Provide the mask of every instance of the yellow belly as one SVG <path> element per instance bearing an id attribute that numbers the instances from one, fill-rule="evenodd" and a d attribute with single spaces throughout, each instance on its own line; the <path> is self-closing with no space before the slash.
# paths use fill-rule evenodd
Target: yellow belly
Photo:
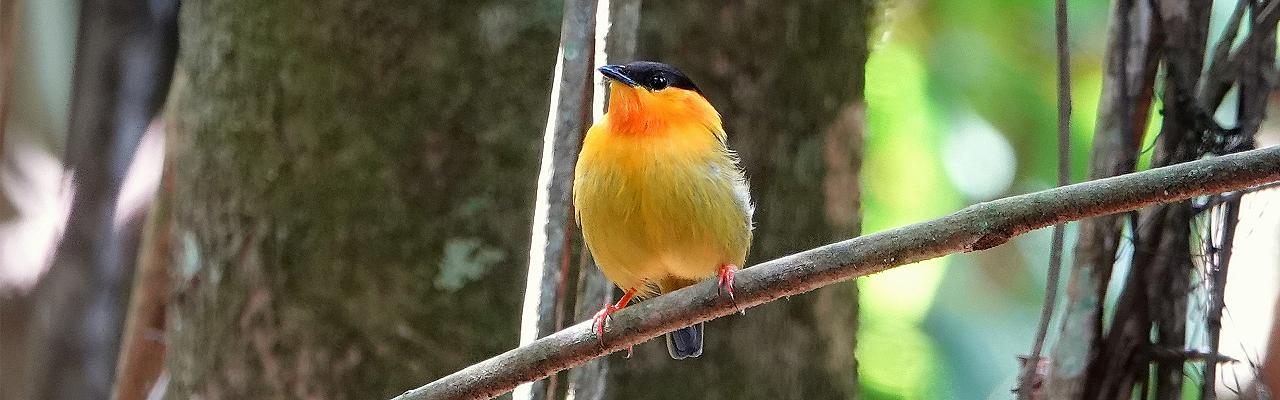
<path id="1" fill-rule="evenodd" d="M 614 137 L 604 141 L 605 129 L 597 125 L 587 136 L 575 175 L 574 201 L 585 240 L 596 262 L 607 277 L 624 290 L 636 288 L 648 293 L 676 288 L 670 282 L 691 282 L 714 276 L 722 264 L 743 265 L 751 239 L 750 205 L 746 197 L 745 183 L 732 155 L 713 137 L 712 143 L 700 143 L 694 138 L 676 135 L 668 137 Z"/>

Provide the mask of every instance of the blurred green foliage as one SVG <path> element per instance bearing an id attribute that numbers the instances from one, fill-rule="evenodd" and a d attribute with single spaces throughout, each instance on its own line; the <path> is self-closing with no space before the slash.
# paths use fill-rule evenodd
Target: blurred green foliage
<path id="1" fill-rule="evenodd" d="M 864 174 L 864 232 L 871 233 L 937 217 L 972 203 L 1052 187 L 1056 178 L 1056 88 L 1053 7 L 1052 1 L 1003 0 L 984 2 L 942 0 L 930 2 L 885 2 L 867 70 L 868 131 Z M 1041 230 L 988 252 L 952 256 L 905 267 L 862 279 L 862 320 L 858 348 L 863 395 L 866 399 L 952 398 L 957 399 L 1011 398 L 1019 355 L 1029 352 L 1042 297 L 1049 242 L 1048 230 Z M 1076 2 L 1069 7 L 1073 75 L 1072 156 L 1073 181 L 1086 177 L 1089 145 L 1100 91 L 1108 2 Z"/>

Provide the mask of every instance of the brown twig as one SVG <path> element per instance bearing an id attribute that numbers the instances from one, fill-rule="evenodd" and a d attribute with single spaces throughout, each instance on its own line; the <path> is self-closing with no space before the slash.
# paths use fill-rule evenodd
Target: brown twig
<path id="1" fill-rule="evenodd" d="M 1147 357 L 1154 360 L 1161 360 L 1181 362 L 1196 361 L 1205 362 L 1209 364 L 1226 363 L 1234 363 L 1240 361 L 1220 353 L 1212 352 L 1207 352 L 1179 349 L 1173 349 L 1157 347 L 1153 347 L 1147 349 Z"/>
<path id="2" fill-rule="evenodd" d="M 1036 382 L 1043 382 L 1041 355 L 1056 302 L 1061 270 L 1065 231 L 1065 224 L 1058 224 L 1053 227 L 1045 294 L 1038 326 L 1030 355 L 1024 362 L 1019 384 L 1018 397 L 1023 400 L 1043 397 L 1036 394 L 1040 391 Z M 1055 23 L 1057 58 L 1057 110 L 1058 167 L 1057 186 L 1067 186 L 1070 182 L 1070 142 L 1071 86 L 1070 58 L 1067 9 L 1067 0 L 1055 0 Z"/>
<path id="3" fill-rule="evenodd" d="M 957 252 L 981 250 L 1000 245 L 1013 237 L 1035 229 L 1079 219 L 1127 211 L 1154 204 L 1181 201 L 1191 197 L 1231 191 L 1280 180 L 1280 146 L 1276 146 L 1093 181 L 973 205 L 945 217 L 835 243 L 777 259 L 741 271 L 737 276 L 736 306 L 752 307 L 786 296 L 799 294 L 837 282 Z M 511 390 L 521 383 L 535 380 L 650 339 L 669 331 L 736 312 L 733 302 L 719 295 L 715 282 L 707 281 L 628 307 L 612 316 L 602 339 L 596 337 L 587 321 L 519 347 L 397 396 L 398 400 L 491 398 Z"/>
<path id="4" fill-rule="evenodd" d="M 148 398 L 163 372 L 167 345 L 163 337 L 167 326 L 171 276 L 170 256 L 172 249 L 171 237 L 174 177 L 174 171 L 167 159 L 155 200 L 146 220 L 138 253 L 138 264 L 131 292 L 119 358 L 116 368 L 116 377 L 112 392 L 112 400 L 143 400 Z M 155 124 L 157 131 L 148 133 L 164 135 L 163 124 Z"/>
<path id="5" fill-rule="evenodd" d="M 1089 179 L 1097 179 L 1133 172 L 1146 127 L 1152 98 L 1158 48 L 1157 31 L 1152 18 L 1151 2 L 1144 0 L 1119 0 L 1113 3 L 1110 19 L 1104 83 L 1100 101 L 1091 154 Z M 1047 398 L 1079 399 L 1085 388 L 1087 366 L 1100 354 L 1096 344 L 1101 333 L 1102 308 L 1121 236 L 1122 215 L 1109 215 L 1080 222 L 1067 289 L 1061 332 L 1052 351 L 1046 391 Z"/>
<path id="6" fill-rule="evenodd" d="M 1149 343 L 1170 348 L 1185 347 L 1186 301 L 1168 301 L 1185 297 L 1190 290 L 1190 272 L 1193 264 L 1189 249 L 1192 214 L 1189 202 L 1178 204 L 1165 204 L 1138 212 L 1138 224 L 1132 227 L 1134 254 L 1129 263 L 1131 273 L 1126 276 L 1124 289 L 1119 293 L 1111 329 L 1106 334 L 1099 357 L 1089 368 L 1085 398 L 1117 398 L 1131 394 L 1135 383 L 1149 384 L 1154 398 L 1175 398 L 1182 389 L 1183 364 L 1179 361 L 1157 360 L 1153 374 L 1137 355 Z M 1195 89 L 1200 80 L 1205 58 L 1210 4 L 1208 0 L 1154 0 L 1155 19 L 1158 23 L 1163 70 L 1163 118 L 1152 161 L 1152 166 L 1159 167 L 1193 160 L 1203 132 Z"/>
<path id="7" fill-rule="evenodd" d="M 1211 235 L 1206 241 L 1211 253 L 1207 267 L 1211 269 L 1209 273 L 1211 285 L 1211 292 L 1209 309 L 1207 317 L 1208 354 L 1218 354 L 1222 312 L 1225 305 L 1225 286 L 1227 282 L 1228 270 L 1234 244 L 1234 238 L 1240 210 L 1240 197 L 1228 201 L 1221 206 L 1222 225 L 1219 238 L 1215 240 Z M 1202 399 L 1211 400 L 1216 398 L 1216 379 L 1217 367 L 1216 362 L 1206 362 L 1204 370 L 1204 380 L 1201 387 Z"/>
<path id="8" fill-rule="evenodd" d="M 1201 107 L 1210 112 L 1220 104 L 1241 73 L 1241 69 L 1248 64 L 1249 53 L 1261 46 L 1260 42 L 1274 41 L 1277 22 L 1280 21 L 1280 1 L 1270 1 L 1260 10 L 1255 9 L 1255 14 L 1251 21 L 1249 32 L 1235 52 L 1229 51 L 1240 23 L 1234 13 L 1228 25 L 1227 33 L 1215 53 L 1200 92 Z M 1241 0 L 1241 8 L 1252 1 Z M 1243 13 L 1238 9 L 1235 13 Z M 1226 38 L 1233 39 L 1230 43 Z"/>
<path id="9" fill-rule="evenodd" d="M 1229 18 L 1222 35 L 1212 53 L 1212 59 L 1209 71 L 1205 76 L 1205 81 L 1201 86 L 1198 98 L 1206 104 L 1200 105 L 1207 109 L 1209 104 L 1219 104 L 1229 89 L 1234 84 L 1235 66 L 1230 62 L 1231 56 L 1231 50 L 1237 37 L 1246 9 L 1251 0 L 1240 0 Z"/>

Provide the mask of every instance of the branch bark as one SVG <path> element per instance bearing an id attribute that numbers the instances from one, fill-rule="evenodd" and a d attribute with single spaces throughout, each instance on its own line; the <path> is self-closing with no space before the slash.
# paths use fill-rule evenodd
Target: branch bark
<path id="1" fill-rule="evenodd" d="M 557 54 L 550 108 L 543 141 L 542 159 L 537 188 L 527 280 L 521 317 L 520 344 L 524 345 L 559 329 L 568 267 L 572 250 L 573 216 L 570 196 L 574 170 L 582 138 L 590 120 L 592 61 L 596 0 L 572 0 L 565 2 L 559 50 Z M 554 392 L 554 378 L 548 382 L 533 382 L 516 389 L 515 400 L 543 400 Z"/>
<path id="2" fill-rule="evenodd" d="M 1238 93 L 1235 136 L 1224 135 L 1224 150 L 1230 151 L 1232 146 L 1253 146 L 1255 136 L 1265 115 L 1268 99 L 1273 85 L 1270 76 L 1275 70 L 1276 37 L 1274 24 L 1277 13 L 1277 2 L 1271 2 L 1256 19 L 1262 25 L 1260 30 L 1251 29 L 1245 42 L 1232 59 L 1250 58 L 1247 62 L 1255 67 L 1243 70 L 1235 69 L 1230 75 L 1237 83 Z M 1208 349 L 1209 354 L 1219 354 L 1221 321 L 1225 304 L 1225 290 L 1241 205 L 1241 196 L 1233 194 L 1218 196 L 1222 201 L 1216 214 L 1222 220 L 1210 229 L 1205 245 L 1212 255 L 1208 260 L 1210 284 L 1209 310 L 1205 320 Z M 1202 400 L 1213 400 L 1217 398 L 1217 362 L 1205 362 L 1201 392 Z M 1235 30 L 1231 30 L 1219 43 L 1211 68 L 1227 62 L 1220 56 L 1228 53 L 1235 36 Z M 1237 29 L 1247 6 L 1253 6 L 1253 12 L 1257 12 L 1259 6 L 1247 1 L 1240 1 L 1228 24 L 1228 29 Z M 1221 103 L 1222 97 L 1214 93 L 1216 97 L 1205 100 L 1215 105 Z M 1268 368 L 1264 365 L 1262 374 L 1265 382 L 1268 375 Z"/>
<path id="3" fill-rule="evenodd" d="M 1112 3 L 1105 76 L 1091 153 L 1090 179 L 1098 179 L 1133 172 L 1148 120 L 1158 55 L 1158 40 L 1150 2 L 1138 0 L 1120 0 Z M 1087 367 L 1100 354 L 1097 346 L 1102 330 L 1102 306 L 1120 241 L 1123 215 L 1108 215 L 1082 221 L 1079 226 L 1068 285 L 1061 332 L 1049 357 L 1051 365 L 1046 390 L 1047 398 L 1080 398 L 1085 386 Z"/>
<path id="4" fill-rule="evenodd" d="M 111 400 L 144 400 L 160 379 L 165 365 L 166 341 L 162 338 L 166 328 L 169 297 L 173 289 L 171 264 L 172 244 L 173 167 L 166 164 L 156 196 L 142 230 L 137 259 L 137 266 L 123 330 Z M 161 135 L 165 134 L 164 124 L 154 124 L 155 130 L 147 134 Z"/>
<path id="5" fill-rule="evenodd" d="M 642 0 L 598 0 L 596 4 L 595 29 L 595 53 L 592 68 L 598 68 L 604 65 L 623 63 L 633 59 L 636 51 L 640 12 Z M 578 290 L 574 310 L 574 322 L 590 319 L 601 306 L 613 302 L 614 284 L 607 279 L 595 264 L 584 243 L 580 254 Z M 568 388 L 565 398 L 569 400 L 601 400 L 607 397 L 609 364 L 607 359 L 596 359 L 568 373 Z M 603 75 L 591 72 L 593 89 L 591 109 L 593 121 L 599 121 L 607 110 L 608 88 Z"/>
<path id="6" fill-rule="evenodd" d="M 1173 202 L 1280 180 L 1280 147 L 1266 148 L 1072 185 L 973 205 L 945 217 L 835 243 L 760 264 L 739 273 L 735 300 L 738 307 L 753 307 L 781 297 L 803 293 L 833 283 L 956 252 L 984 250 L 1004 243 L 1013 237 L 1035 229 L 1079 219 L 1127 211 L 1159 203 Z M 719 295 L 714 282 L 704 282 L 630 307 L 613 315 L 601 341 L 591 331 L 589 322 L 583 322 L 519 348 L 504 353 L 396 397 L 399 400 L 490 398 L 506 392 L 520 383 L 538 379 L 679 328 L 736 312 L 735 304 Z"/>
<path id="7" fill-rule="evenodd" d="M 1056 304 L 1060 278 L 1065 237 L 1065 224 L 1058 224 L 1053 227 L 1046 281 L 1046 287 L 1042 309 L 1030 356 L 1025 358 L 1020 375 L 1017 395 L 1020 400 L 1042 399 L 1042 389 L 1045 377 L 1040 367 L 1043 363 L 1041 357 L 1044 344 Z M 1057 137 L 1058 141 L 1057 186 L 1069 185 L 1071 172 L 1070 161 L 1071 156 L 1070 119 L 1072 110 L 1071 95 L 1071 77 L 1067 5 L 1067 0 L 1055 0 L 1055 30 L 1057 57 Z"/>
<path id="8" fill-rule="evenodd" d="M 12 90 L 11 85 L 15 62 L 13 56 L 16 55 L 15 47 L 20 9 L 20 0 L 9 0 L 0 2 L 0 152 L 4 147 L 4 142 L 7 112 Z"/>
<path id="9" fill-rule="evenodd" d="M 120 1 L 94 0 L 81 2 L 68 130 L 64 160 L 73 195 L 69 217 L 54 260 L 35 290 L 37 315 L 49 315 L 32 329 L 32 347 L 46 362 L 34 364 L 30 398 L 106 398 L 110 396 L 138 243 L 142 225 L 136 220 L 117 222 L 117 206 L 125 178 L 146 129 L 166 99 L 177 52 L 177 0 L 153 1 Z"/>
<path id="10" fill-rule="evenodd" d="M 1219 342 L 1222 325 L 1221 320 L 1225 303 L 1225 291 L 1230 263 L 1234 245 L 1234 240 L 1240 212 L 1241 200 L 1238 196 L 1222 205 L 1219 214 L 1221 230 L 1217 238 L 1212 235 L 1204 242 L 1211 256 L 1206 260 L 1210 261 L 1210 293 L 1208 314 L 1206 318 L 1206 329 L 1208 350 L 1208 354 L 1219 354 Z M 1216 389 L 1217 361 L 1204 362 L 1204 380 L 1201 386 L 1201 399 L 1206 400 L 1216 399 Z"/>
<path id="11" fill-rule="evenodd" d="M 1156 398 L 1177 398 L 1182 391 L 1183 361 L 1173 359 L 1155 360 L 1155 374 L 1149 373 L 1149 349 L 1184 349 L 1186 333 L 1186 301 L 1172 301 L 1168 299 L 1184 299 L 1190 291 L 1190 273 L 1192 266 L 1189 238 L 1193 213 L 1189 202 L 1162 205 L 1140 211 L 1132 230 L 1134 250 L 1124 288 L 1119 295 L 1112 324 L 1098 350 L 1099 357 L 1090 368 L 1084 398 L 1123 399 L 1131 397 L 1135 384 L 1149 385 Z M 1184 1 L 1162 0 L 1155 3 L 1155 13 L 1160 32 L 1162 59 L 1165 71 L 1162 94 L 1163 105 L 1161 127 L 1152 161 L 1153 166 L 1158 167 L 1185 162 L 1199 157 L 1197 150 L 1204 131 L 1196 101 L 1196 86 L 1203 68 L 1209 18 L 1210 2 L 1203 0 Z"/>

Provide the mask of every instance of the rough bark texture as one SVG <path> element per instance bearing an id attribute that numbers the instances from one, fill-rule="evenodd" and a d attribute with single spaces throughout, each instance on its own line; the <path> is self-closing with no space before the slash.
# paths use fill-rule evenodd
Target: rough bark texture
<path id="1" fill-rule="evenodd" d="M 563 328 L 564 314 L 575 235 L 572 196 L 574 170 L 584 135 L 592 121 L 591 107 L 596 0 L 565 0 L 563 16 L 547 122 L 543 138 L 539 175 L 537 180 L 528 268 L 521 318 L 520 344 L 525 344 Z M 557 383 L 556 375 L 546 379 L 517 387 L 513 396 L 515 400 L 544 400 L 555 395 Z"/>
<path id="2" fill-rule="evenodd" d="M 275 1 L 209 0 L 184 3 L 182 13 L 182 70 L 190 80 L 177 105 L 181 121 L 171 142 L 176 155 L 175 302 L 169 333 L 169 398 L 386 398 L 514 345 L 533 188 L 560 15 L 559 4 L 496 2 L 293 0 Z"/>
<path id="3" fill-rule="evenodd" d="M 735 2 L 731 3 L 646 0 L 642 14 L 639 58 L 661 60 L 681 68 L 697 82 L 723 116 L 731 145 L 742 157 L 757 208 L 756 237 L 749 260 L 751 264 L 857 234 L 859 219 L 857 173 L 860 157 L 861 97 L 871 1 Z M 706 352 L 696 360 L 672 361 L 659 340 L 635 348 L 636 355 L 611 369 L 615 378 L 612 399 L 664 399 L 696 396 L 708 399 L 765 398 L 853 398 L 856 394 L 856 364 L 853 354 L 856 323 L 856 287 L 848 281 L 810 295 L 753 309 L 745 316 L 717 320 L 706 325 Z M 683 382 L 657 386 L 654 382 Z"/>
<path id="4" fill-rule="evenodd" d="M 172 280 L 172 218 L 173 166 L 165 166 L 165 170 L 152 207 L 143 230 L 137 258 L 137 270 L 131 291 L 127 317 L 121 337 L 121 345 L 111 399 L 116 400 L 144 400 L 157 383 L 164 369 L 166 349 L 164 335 L 167 323 L 167 309 Z"/>

